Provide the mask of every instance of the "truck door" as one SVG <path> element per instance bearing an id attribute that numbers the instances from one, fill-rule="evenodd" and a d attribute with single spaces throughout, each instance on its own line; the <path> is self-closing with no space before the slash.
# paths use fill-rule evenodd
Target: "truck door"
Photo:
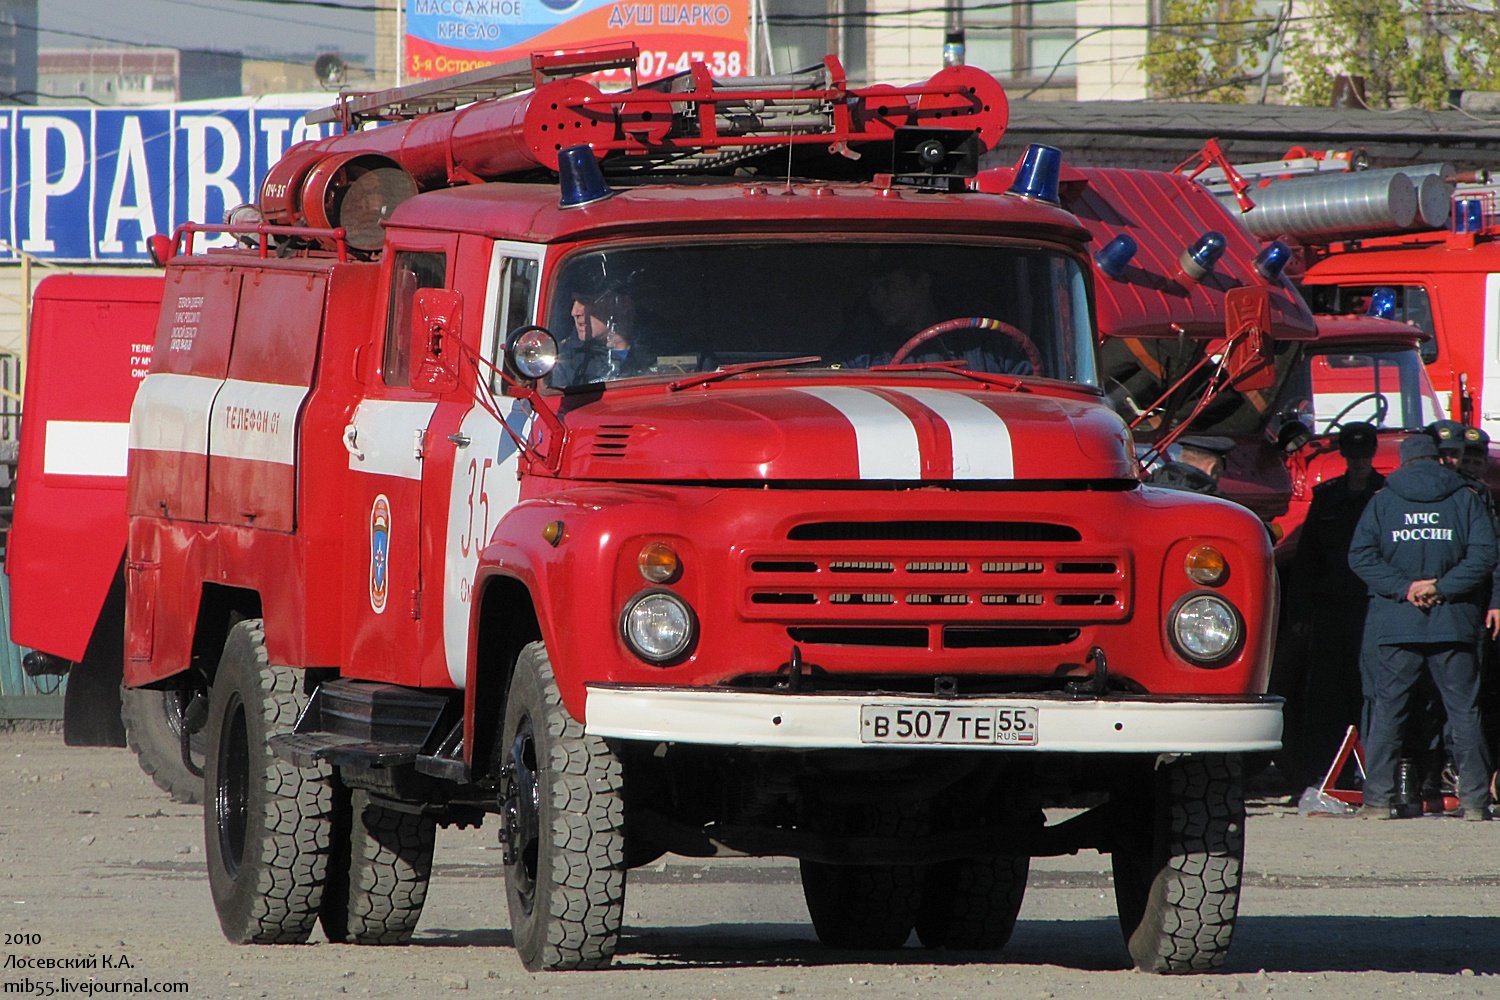
<path id="1" fill-rule="evenodd" d="M 477 371 L 467 367 L 458 391 L 439 405 L 428 444 L 442 459 L 429 465 L 429 502 L 446 506 L 446 530 L 436 543 L 443 554 L 442 607 L 443 660 L 440 677 L 426 680 L 464 687 L 472 632 L 470 591 L 481 554 L 501 516 L 518 502 L 520 486 L 517 475 L 518 449 L 514 439 L 479 400 L 490 399 L 515 435 L 525 440 L 531 415 L 528 407 L 517 398 L 504 396 L 502 383 L 492 369 L 479 365 Z M 490 254 L 481 302 L 466 301 L 466 342 L 479 344 L 482 356 L 499 369 L 508 333 L 536 320 L 537 281 L 544 250 L 538 245 L 499 242 Z"/>
<path id="2" fill-rule="evenodd" d="M 428 427 L 438 403 L 438 395 L 412 383 L 409 335 L 413 302 L 418 289 L 450 287 L 456 237 L 412 235 L 392 244 L 387 256 L 381 313 L 384 317 L 383 336 L 366 348 L 359 361 L 365 390 L 344 433 L 349 473 L 345 495 L 345 579 L 350 581 L 344 596 L 348 672 L 353 676 L 417 685 L 420 681 L 423 641 L 424 586 L 422 533 L 424 520 L 422 483 Z"/>

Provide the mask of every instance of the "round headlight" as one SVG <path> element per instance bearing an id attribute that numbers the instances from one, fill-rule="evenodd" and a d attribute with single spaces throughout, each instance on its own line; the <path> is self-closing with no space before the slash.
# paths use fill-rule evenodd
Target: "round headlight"
<path id="1" fill-rule="evenodd" d="M 683 600 L 671 592 L 653 591 L 638 596 L 628 604 L 622 618 L 623 635 L 627 643 L 638 656 L 652 663 L 663 663 L 677 658 L 687 650 L 695 637 L 696 623 L 691 610 Z"/>
<path id="2" fill-rule="evenodd" d="M 1175 645 L 1182 654 L 1196 662 L 1208 664 L 1221 660 L 1234 650 L 1240 639 L 1242 628 L 1240 617 L 1231 605 L 1217 595 L 1199 594 L 1181 601 L 1172 614 L 1170 626 Z"/>
<path id="3" fill-rule="evenodd" d="M 558 345 L 551 333 L 544 328 L 533 326 L 520 330 L 511 342 L 509 353 L 515 369 L 526 378 L 537 379 L 544 377 L 554 369 L 558 360 Z"/>

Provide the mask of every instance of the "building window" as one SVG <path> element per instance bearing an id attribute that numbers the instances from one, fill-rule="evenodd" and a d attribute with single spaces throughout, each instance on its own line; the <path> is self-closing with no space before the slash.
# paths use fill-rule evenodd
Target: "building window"
<path id="1" fill-rule="evenodd" d="M 1035 86 L 1073 83 L 1076 79 L 1076 5 L 1074 0 L 1036 0 L 1023 4 L 998 5 L 988 0 L 962 0 L 960 15 L 965 33 L 966 63 L 985 69 L 1003 81 Z"/>
<path id="2" fill-rule="evenodd" d="M 826 55 L 833 54 L 840 58 L 852 80 L 861 77 L 865 64 L 866 0 L 764 0 L 766 31 L 751 47 L 760 49 L 758 72 L 773 70 L 778 74 L 820 65 Z M 758 30 L 758 23 L 752 21 L 752 30 Z"/>

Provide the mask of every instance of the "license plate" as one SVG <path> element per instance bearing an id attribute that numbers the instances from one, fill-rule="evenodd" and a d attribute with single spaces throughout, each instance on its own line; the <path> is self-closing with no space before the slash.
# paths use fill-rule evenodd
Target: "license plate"
<path id="1" fill-rule="evenodd" d="M 861 708 L 861 741 L 865 743 L 974 746 L 1003 745 L 1026 747 L 1039 745 L 1038 708 L 1025 706 L 1002 706 L 979 709 L 952 707 L 927 707 L 867 705 Z"/>

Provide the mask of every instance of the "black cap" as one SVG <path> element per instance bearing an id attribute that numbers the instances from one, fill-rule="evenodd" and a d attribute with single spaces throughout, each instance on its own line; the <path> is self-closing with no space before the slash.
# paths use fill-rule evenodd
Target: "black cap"
<path id="1" fill-rule="evenodd" d="M 1377 449 L 1378 433 L 1374 425 L 1364 421 L 1354 421 L 1341 425 L 1338 441 L 1338 447 L 1340 454 L 1346 457 L 1363 458 L 1373 457 Z"/>
<path id="2" fill-rule="evenodd" d="M 1191 448 L 1219 455 L 1227 455 L 1234 447 L 1235 442 L 1230 438 L 1222 436 L 1202 435 L 1184 435 L 1178 439 L 1177 443 L 1183 447 Z"/>
<path id="3" fill-rule="evenodd" d="M 1439 453 L 1437 444 L 1432 436 L 1426 433 L 1408 435 L 1400 444 L 1400 460 L 1403 465 L 1415 460 L 1426 459 L 1436 459 Z"/>
<path id="4" fill-rule="evenodd" d="M 1427 433 L 1431 436 L 1440 451 L 1462 451 L 1464 444 L 1465 425 L 1457 421 L 1446 419 L 1440 419 L 1429 424 L 1426 428 Z"/>
<path id="5" fill-rule="evenodd" d="M 1467 426 L 1464 429 L 1463 442 L 1464 451 L 1487 451 L 1490 439 L 1488 434 L 1482 428 Z"/>

